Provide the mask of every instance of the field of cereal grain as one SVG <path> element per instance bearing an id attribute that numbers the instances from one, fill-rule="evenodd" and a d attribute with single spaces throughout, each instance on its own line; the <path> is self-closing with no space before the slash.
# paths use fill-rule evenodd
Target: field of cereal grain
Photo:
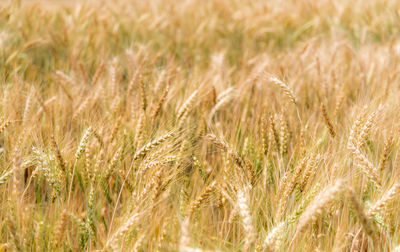
<path id="1" fill-rule="evenodd" d="M 62 1 L 2 0 L 0 8 L 0 251 L 317 251 L 400 251 L 400 9 L 400 1 L 390 0 L 321 1 L 303 0 L 170 0 Z"/>

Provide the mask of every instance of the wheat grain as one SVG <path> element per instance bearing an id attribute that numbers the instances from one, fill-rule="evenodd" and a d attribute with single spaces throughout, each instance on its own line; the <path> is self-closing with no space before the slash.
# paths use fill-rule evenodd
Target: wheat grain
<path id="1" fill-rule="evenodd" d="M 76 151 L 75 156 L 76 160 L 79 160 L 82 155 L 83 154 L 85 150 L 90 136 L 91 136 L 92 132 L 92 128 L 90 127 L 88 127 L 84 133 L 82 137 L 78 147 Z"/>
<path id="2" fill-rule="evenodd" d="M 297 229 L 299 233 L 304 232 L 306 228 L 311 222 L 316 220 L 322 213 L 323 209 L 326 209 L 329 205 L 344 189 L 344 184 L 345 184 L 344 180 L 338 180 L 335 184 L 328 187 L 315 198 L 300 217 Z"/>
<path id="3" fill-rule="evenodd" d="M 196 97 L 199 91 L 197 88 L 187 99 L 182 105 L 179 109 L 177 113 L 177 117 L 178 119 L 182 119 L 182 118 L 191 108 L 192 107 Z"/>
<path id="4" fill-rule="evenodd" d="M 174 132 L 170 132 L 148 143 L 139 150 L 134 154 L 133 159 L 136 160 L 143 157 L 151 150 L 157 147 L 169 139 L 174 136 Z"/>
<path id="5" fill-rule="evenodd" d="M 271 229 L 265 238 L 263 245 L 267 250 L 268 251 L 275 251 L 279 250 L 280 247 L 282 242 L 282 238 L 285 226 L 285 222 L 281 222 Z"/>
<path id="6" fill-rule="evenodd" d="M 325 124 L 326 124 L 329 130 L 330 135 L 333 137 L 337 136 L 336 135 L 336 133 L 332 124 L 330 120 L 326 111 L 325 105 L 322 102 L 321 104 L 321 112 L 323 116 Z"/>
<path id="7" fill-rule="evenodd" d="M 253 224 L 253 222 L 249 205 L 249 198 L 248 194 L 247 189 L 240 189 L 237 193 L 237 205 L 240 217 L 241 217 L 246 238 L 245 242 L 244 247 L 245 250 L 250 248 L 256 239 L 256 233 Z"/>
<path id="8" fill-rule="evenodd" d="M 199 195 L 197 199 L 190 203 L 189 209 L 188 216 L 191 216 L 195 211 L 199 209 L 202 204 L 210 197 L 210 195 L 213 191 L 215 189 L 216 183 L 214 180 L 210 185 L 205 188 L 203 192 Z"/>
<path id="9" fill-rule="evenodd" d="M 395 199 L 397 195 L 400 191 L 400 184 L 398 183 L 397 183 L 391 187 L 382 197 L 379 201 L 378 201 L 368 210 L 367 214 L 370 218 L 371 217 L 375 215 L 383 209 L 387 204 Z"/>
<path id="10" fill-rule="evenodd" d="M 393 138 L 391 135 L 385 142 L 383 151 L 382 152 L 379 165 L 378 171 L 383 171 L 388 158 L 391 146 L 392 146 Z"/>
<path id="11" fill-rule="evenodd" d="M 280 87 L 290 100 L 292 103 L 296 105 L 297 103 L 297 98 L 294 93 L 289 87 L 289 86 L 280 80 L 276 77 L 269 77 L 268 80 L 274 83 Z"/>

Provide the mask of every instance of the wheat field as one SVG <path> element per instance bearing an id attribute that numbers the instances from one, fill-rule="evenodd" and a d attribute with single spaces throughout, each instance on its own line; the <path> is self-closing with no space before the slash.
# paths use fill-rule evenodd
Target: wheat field
<path id="1" fill-rule="evenodd" d="M 47 1 L 13 0 L 0 2 L 0 251 L 356 251 L 400 251 L 400 25 L 400 1 L 392 0 L 319 1 L 307 0 L 187 0 Z"/>

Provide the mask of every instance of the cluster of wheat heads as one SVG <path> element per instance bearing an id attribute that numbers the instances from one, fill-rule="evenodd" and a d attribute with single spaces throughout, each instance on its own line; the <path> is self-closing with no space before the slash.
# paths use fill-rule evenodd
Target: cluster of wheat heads
<path id="1" fill-rule="evenodd" d="M 120 1 L 114 3 L 97 1 L 64 3 L 55 1 L 12 1 L 0 5 L 0 250 L 17 251 L 388 251 L 400 248 L 400 178 L 399 119 L 400 71 L 399 1 L 288 1 L 283 5 L 280 1 L 176 0 Z"/>

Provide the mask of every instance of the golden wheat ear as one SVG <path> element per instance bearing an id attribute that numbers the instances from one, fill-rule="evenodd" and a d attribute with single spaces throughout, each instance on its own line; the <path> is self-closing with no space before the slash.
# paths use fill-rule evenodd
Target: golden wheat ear
<path id="1" fill-rule="evenodd" d="M 284 93 L 289 99 L 292 103 L 296 105 L 298 101 L 298 100 L 293 91 L 288 85 L 276 77 L 269 75 L 271 74 L 264 73 L 264 79 L 269 81 L 275 84 L 281 88 Z"/>
<path id="2" fill-rule="evenodd" d="M 328 113 L 327 113 L 325 105 L 322 102 L 321 104 L 321 112 L 323 116 L 324 120 L 324 121 L 326 125 L 329 130 L 330 135 L 333 137 L 337 136 L 336 135 L 336 133 L 332 123 L 331 122 L 331 121 L 328 116 Z"/>
<path id="3" fill-rule="evenodd" d="M 328 187 L 317 196 L 316 197 L 300 217 L 297 227 L 297 232 L 300 233 L 304 232 L 308 225 L 315 221 L 318 217 L 322 215 L 322 211 L 328 207 L 333 201 L 337 197 L 345 190 L 345 180 L 338 180 L 336 183 Z"/>

